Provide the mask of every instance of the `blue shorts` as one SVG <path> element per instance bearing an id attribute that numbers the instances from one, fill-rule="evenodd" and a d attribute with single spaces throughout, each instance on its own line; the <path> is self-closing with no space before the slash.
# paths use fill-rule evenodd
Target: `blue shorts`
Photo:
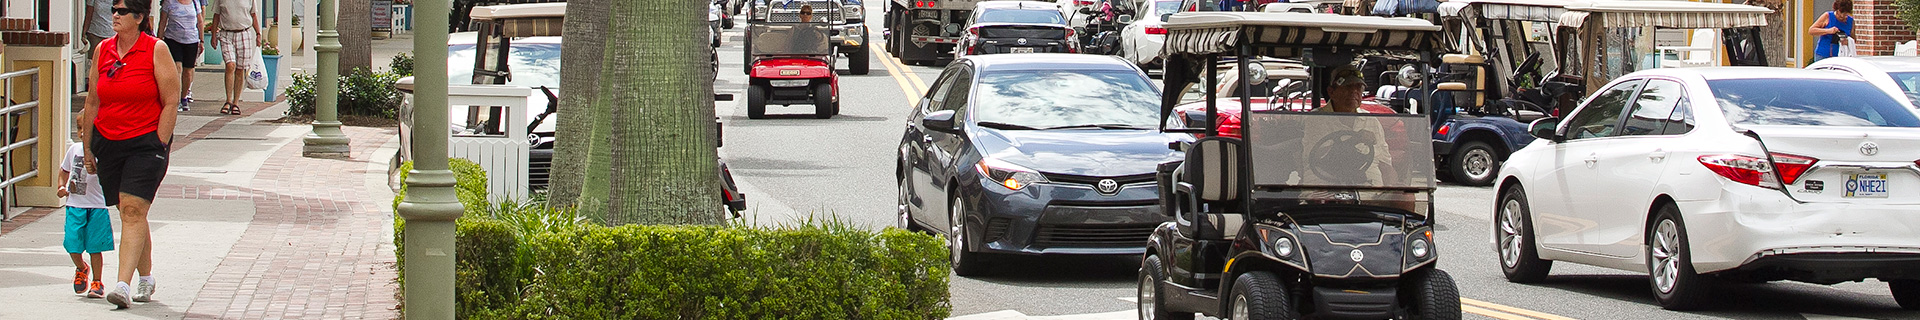
<path id="1" fill-rule="evenodd" d="M 87 208 L 65 207 L 66 214 L 65 233 L 63 244 L 68 253 L 97 253 L 114 250 L 114 238 L 109 209 L 102 208 Z"/>

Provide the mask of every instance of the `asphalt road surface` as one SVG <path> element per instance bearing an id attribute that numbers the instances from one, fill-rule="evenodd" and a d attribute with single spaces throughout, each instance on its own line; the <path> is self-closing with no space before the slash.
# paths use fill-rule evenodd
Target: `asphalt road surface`
<path id="1" fill-rule="evenodd" d="M 719 49 L 720 73 L 714 84 L 718 93 L 735 93 L 737 100 L 716 105 L 725 129 L 723 155 L 749 199 L 746 220 L 763 225 L 790 223 L 804 219 L 832 219 L 880 229 L 895 224 L 894 158 L 910 107 L 941 69 L 902 65 L 874 45 L 870 75 L 840 75 L 842 115 L 827 120 L 811 119 L 812 106 L 769 107 L 768 119 L 750 120 L 745 117 L 745 86 L 740 47 L 742 23 L 736 24 Z M 1825 286 L 1786 282 L 1751 285 L 1728 285 L 1719 292 L 1720 305 L 1707 312 L 1676 312 L 1661 310 L 1654 302 L 1644 275 L 1559 262 L 1546 282 L 1527 285 L 1507 283 L 1501 275 L 1489 240 L 1494 191 L 1489 188 L 1442 185 L 1438 193 L 1440 266 L 1455 277 L 1463 297 L 1463 310 L 1470 319 L 1920 319 L 1920 313 L 1900 310 L 1882 282 L 1872 281 Z M 1017 318 L 1022 315 L 1060 319 L 1131 319 L 1138 257 L 1042 257 L 1009 259 L 994 267 L 993 276 L 951 279 L 953 316 L 967 318 Z M 885 8 L 869 7 L 869 26 L 878 25 Z M 879 38 L 883 29 L 873 29 L 871 36 Z"/>

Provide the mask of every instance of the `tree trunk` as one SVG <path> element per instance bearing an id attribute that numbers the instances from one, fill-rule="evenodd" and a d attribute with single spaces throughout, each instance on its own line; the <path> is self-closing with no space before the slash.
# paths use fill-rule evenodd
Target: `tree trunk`
<path id="1" fill-rule="evenodd" d="M 604 175 L 588 174 L 607 177 L 609 194 L 606 208 L 609 221 L 620 223 L 656 224 L 717 224 L 724 221 L 719 192 L 721 188 L 715 144 L 713 89 L 710 81 L 693 81 L 712 78 L 705 20 L 705 0 L 649 0 L 612 6 L 612 19 L 602 72 L 603 83 L 597 103 L 611 105 L 611 171 Z"/>
<path id="2" fill-rule="evenodd" d="M 1794 68 L 1799 66 L 1788 65 L 1787 58 L 1789 53 L 1786 49 L 1791 46 L 1787 32 L 1788 28 L 1784 19 L 1783 4 L 1780 0 L 1748 0 L 1748 5 L 1761 6 L 1774 11 L 1765 15 L 1767 25 L 1761 27 L 1761 36 L 1768 66 Z"/>
<path id="3" fill-rule="evenodd" d="M 352 70 L 361 69 L 371 71 L 371 2 L 367 0 L 342 0 L 337 2 L 337 20 L 336 26 L 342 48 L 339 53 L 339 68 L 342 76 L 352 74 Z M 451 79 L 456 84 L 464 84 L 466 80 L 458 79 Z"/>
<path id="4" fill-rule="evenodd" d="M 556 116 L 556 141 L 549 182 L 549 205 L 556 207 L 573 206 L 579 198 L 586 173 L 585 169 L 588 155 L 598 145 L 603 145 L 605 139 L 595 139 L 593 127 L 595 119 L 604 122 L 607 118 L 596 118 L 593 109 L 601 73 L 606 32 L 611 0 L 574 0 L 569 2 L 564 23 L 561 80 L 563 92 Z"/>

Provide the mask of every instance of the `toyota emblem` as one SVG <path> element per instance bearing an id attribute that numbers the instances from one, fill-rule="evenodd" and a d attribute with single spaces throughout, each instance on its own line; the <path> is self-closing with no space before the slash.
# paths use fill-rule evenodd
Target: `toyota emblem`
<path id="1" fill-rule="evenodd" d="M 1026 45 L 1028 42 L 1026 38 L 1020 38 L 1018 39 L 1017 39 L 1016 43 L 1020 45 Z"/>
<path id="2" fill-rule="evenodd" d="M 1357 263 L 1363 260 L 1365 255 L 1360 249 L 1355 249 L 1350 252 L 1349 256 L 1351 260 Z"/>
<path id="3" fill-rule="evenodd" d="M 1860 145 L 1860 153 L 1864 155 L 1871 156 L 1877 155 L 1879 148 L 1876 143 L 1868 141 L 1870 142 L 1865 142 Z"/>
<path id="4" fill-rule="evenodd" d="M 1104 179 L 1097 182 L 1096 186 L 1098 191 L 1103 194 L 1116 194 L 1119 188 L 1119 183 L 1112 179 Z"/>

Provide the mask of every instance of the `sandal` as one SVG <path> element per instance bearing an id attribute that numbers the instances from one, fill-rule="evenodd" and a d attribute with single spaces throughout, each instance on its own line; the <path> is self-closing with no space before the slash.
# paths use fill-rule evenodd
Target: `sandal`
<path id="1" fill-rule="evenodd" d="M 222 114 L 235 115 L 240 115 L 241 113 L 238 105 L 231 103 L 227 103 L 221 111 Z"/>

